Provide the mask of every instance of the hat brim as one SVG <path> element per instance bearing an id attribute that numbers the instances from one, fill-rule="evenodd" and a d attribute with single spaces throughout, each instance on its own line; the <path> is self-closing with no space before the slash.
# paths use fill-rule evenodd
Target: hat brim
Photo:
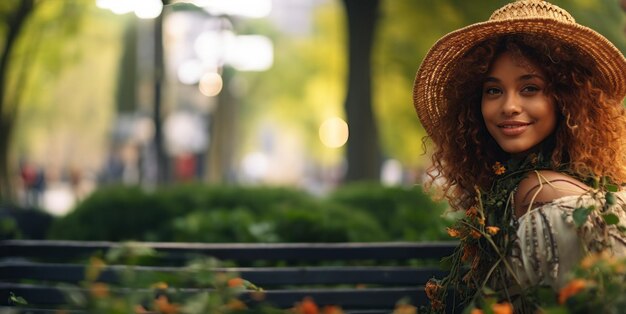
<path id="1" fill-rule="evenodd" d="M 444 90 L 450 79 L 451 74 L 465 53 L 479 43 L 487 39 L 510 34 L 537 34 L 549 36 L 577 47 L 584 53 L 588 54 L 596 63 L 599 70 L 612 87 L 610 93 L 615 99 L 622 100 L 626 94 L 626 60 L 621 52 L 607 39 L 592 29 L 575 23 L 565 23 L 546 18 L 524 18 L 501 21 L 488 21 L 470 25 L 450 33 L 441 38 L 427 53 L 416 75 L 413 92 L 414 105 L 420 120 L 427 133 L 432 136 L 448 106 L 447 100 L 444 95 Z"/>

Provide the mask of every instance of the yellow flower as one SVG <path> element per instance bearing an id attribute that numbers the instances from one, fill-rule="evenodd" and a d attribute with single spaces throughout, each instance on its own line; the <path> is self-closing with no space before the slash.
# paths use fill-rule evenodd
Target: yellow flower
<path id="1" fill-rule="evenodd" d="M 559 291 L 559 302 L 560 304 L 564 304 L 567 299 L 583 290 L 586 286 L 586 281 L 582 279 L 575 279 L 571 281 Z"/>
<path id="2" fill-rule="evenodd" d="M 486 230 L 489 234 L 494 235 L 498 233 L 500 229 L 499 227 L 495 226 L 489 226 L 485 228 L 487 229 Z"/>
<path id="3" fill-rule="evenodd" d="M 453 228 L 447 228 L 447 232 L 450 237 L 452 237 L 456 238 L 460 237 L 460 232 L 457 230 Z"/>
<path id="4" fill-rule="evenodd" d="M 506 169 L 500 162 L 496 162 L 492 167 L 493 170 L 496 175 L 501 175 L 505 173 Z"/>
<path id="5" fill-rule="evenodd" d="M 164 282 L 159 282 L 152 284 L 152 286 L 151 287 L 155 289 L 164 290 L 168 288 L 168 284 Z"/>
<path id="6" fill-rule="evenodd" d="M 415 314 L 417 313 L 417 309 L 415 306 L 408 304 L 402 304 L 396 306 L 392 314 Z"/>

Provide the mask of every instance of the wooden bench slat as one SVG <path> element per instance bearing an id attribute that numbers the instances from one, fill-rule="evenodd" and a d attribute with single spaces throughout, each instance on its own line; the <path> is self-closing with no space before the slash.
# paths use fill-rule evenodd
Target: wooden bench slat
<path id="1" fill-rule="evenodd" d="M 259 286 L 296 285 L 336 284 L 399 284 L 414 285 L 425 282 L 431 277 L 442 277 L 446 272 L 433 268 L 395 267 L 362 267 L 280 267 L 246 268 L 214 268 L 213 271 L 220 272 L 235 273 Z M 26 279 L 72 283 L 78 283 L 85 280 L 86 266 L 77 264 L 60 264 L 7 262 L 9 263 L 0 263 L 0 280 L 16 281 Z M 120 278 L 116 275 L 127 267 L 112 265 L 104 267 L 98 281 L 109 283 L 118 283 Z M 184 271 L 184 268 L 172 267 L 131 266 L 132 272 L 171 274 Z"/>
<path id="2" fill-rule="evenodd" d="M 418 243 L 396 242 L 374 243 L 177 243 L 155 242 L 141 242 L 141 247 L 149 247 L 172 256 L 184 257 L 191 254 L 200 254 L 226 260 L 249 261 L 267 260 L 272 261 L 280 260 L 299 261 L 366 260 L 398 260 L 421 259 L 439 259 L 452 253 L 457 244 L 453 242 L 430 242 Z M 0 242 L 0 257 L 61 257 L 86 256 L 101 251 L 105 251 L 123 244 L 115 242 L 93 242 L 50 240 L 45 241 L 35 240 L 6 240 Z"/>
<path id="3" fill-rule="evenodd" d="M 400 299 L 407 299 L 414 304 L 425 304 L 427 300 L 423 289 L 412 287 L 394 287 L 396 288 L 340 289 L 333 289 L 329 288 L 277 290 L 265 291 L 263 302 L 282 308 L 288 308 L 293 306 L 295 301 L 310 297 L 320 306 L 329 305 L 336 305 L 348 309 L 362 309 L 393 308 Z M 23 297 L 28 303 L 46 306 L 56 307 L 67 304 L 64 290 L 86 292 L 80 288 L 63 288 L 39 285 L 0 283 L 0 305 L 6 306 L 9 293 L 11 292 L 18 296 Z M 253 304 L 258 303 L 248 291 L 239 296 L 245 302 Z M 198 293 L 199 289 L 181 289 L 181 293 Z M 146 291 L 146 295 L 152 292 Z"/>

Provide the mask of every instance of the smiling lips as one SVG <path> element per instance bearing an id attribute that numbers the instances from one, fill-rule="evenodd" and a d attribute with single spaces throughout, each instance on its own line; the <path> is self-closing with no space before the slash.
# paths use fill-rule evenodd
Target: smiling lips
<path id="1" fill-rule="evenodd" d="M 509 136 L 514 136 L 522 134 L 532 123 L 516 121 L 506 121 L 497 125 L 498 127 L 504 135 Z"/>

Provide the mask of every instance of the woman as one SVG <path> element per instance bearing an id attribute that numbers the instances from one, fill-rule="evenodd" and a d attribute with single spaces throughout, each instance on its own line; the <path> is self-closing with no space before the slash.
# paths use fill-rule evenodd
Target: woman
<path id="1" fill-rule="evenodd" d="M 495 289 L 497 298 L 513 303 L 517 312 L 532 311 L 539 306 L 530 296 L 539 286 L 548 286 L 557 291 L 567 283 L 569 271 L 588 253 L 604 251 L 620 256 L 626 255 L 626 237 L 619 227 L 626 222 L 626 192 L 617 192 L 618 187 L 626 184 L 626 114 L 622 105 L 626 91 L 626 60 L 620 51 L 600 34 L 576 23 L 566 11 L 545 1 L 523 0 L 509 4 L 494 12 L 488 21 L 471 25 L 444 36 L 430 50 L 417 73 L 414 90 L 414 104 L 421 122 L 434 144 L 432 179 L 444 178 L 443 194 L 455 210 L 463 210 L 466 214 L 448 232 L 462 241 L 449 262 L 453 264 L 451 274 L 441 282 L 430 282 L 427 291 L 435 309 L 442 309 L 448 288 L 453 288 L 461 297 L 461 305 L 469 307 L 484 297 L 485 288 Z"/>

